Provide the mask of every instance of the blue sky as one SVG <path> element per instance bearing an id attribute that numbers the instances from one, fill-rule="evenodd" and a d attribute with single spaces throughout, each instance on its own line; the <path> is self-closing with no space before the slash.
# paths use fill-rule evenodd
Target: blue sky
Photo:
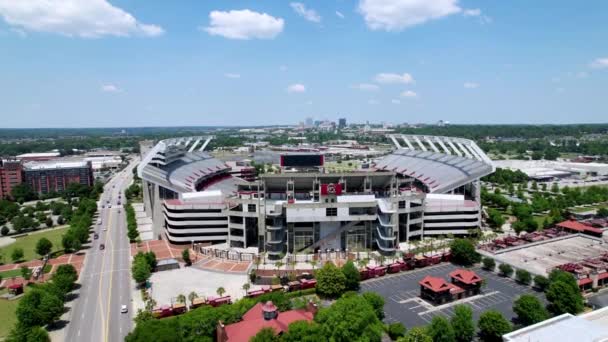
<path id="1" fill-rule="evenodd" d="M 334 0 L 268 1 L 60 0 L 52 7 L 42 0 L 0 0 L 0 109 L 3 127 L 112 127 L 139 126 L 293 124 L 310 117 L 335 120 L 342 116 L 353 122 L 434 122 L 441 119 L 457 123 L 564 123 L 608 121 L 608 1 L 525 0 L 493 1 L 461 0 Z"/>

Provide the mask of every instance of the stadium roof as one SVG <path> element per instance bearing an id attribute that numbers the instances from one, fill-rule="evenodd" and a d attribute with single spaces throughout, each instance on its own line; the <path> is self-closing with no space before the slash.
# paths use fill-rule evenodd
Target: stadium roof
<path id="1" fill-rule="evenodd" d="M 428 187 L 430 193 L 444 193 L 491 173 L 495 170 L 493 163 L 485 153 L 472 141 L 467 139 L 437 136 L 405 135 L 388 135 L 397 148 L 395 152 L 379 160 L 375 165 L 376 170 L 387 170 L 417 179 Z M 404 141 L 404 147 L 399 141 Z"/>

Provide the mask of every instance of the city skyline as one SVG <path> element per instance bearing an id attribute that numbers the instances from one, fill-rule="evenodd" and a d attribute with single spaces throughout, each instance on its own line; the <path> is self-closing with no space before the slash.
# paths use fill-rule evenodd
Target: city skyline
<path id="1" fill-rule="evenodd" d="M 63 11 L 60 4 L 49 8 L 41 1 L 31 1 L 26 5 L 0 0 L 0 45 L 6 53 L 0 56 L 3 128 L 61 127 L 216 126 L 296 124 L 307 117 L 354 122 L 429 123 L 445 120 L 456 124 L 478 123 L 547 124 L 605 122 L 603 91 L 608 81 L 608 52 L 603 42 L 608 30 L 605 25 L 608 4 L 596 0 L 583 5 L 562 1 L 491 3 L 476 1 L 441 0 L 434 3 L 412 0 L 311 1 L 268 3 L 240 1 L 217 3 L 186 1 L 178 6 L 157 1 L 143 3 L 99 0 L 85 2 L 63 1 L 73 6 L 73 11 Z"/>

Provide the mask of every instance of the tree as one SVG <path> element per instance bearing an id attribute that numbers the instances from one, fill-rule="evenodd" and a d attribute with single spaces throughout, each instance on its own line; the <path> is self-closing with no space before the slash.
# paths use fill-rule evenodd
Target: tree
<path id="1" fill-rule="evenodd" d="M 27 281 L 31 278 L 32 274 L 32 270 L 28 267 L 26 266 L 22 266 L 21 269 L 21 275 L 25 281 Z"/>
<path id="2" fill-rule="evenodd" d="M 517 316 L 517 322 L 525 326 L 531 325 L 540 322 L 549 318 L 549 314 L 541 302 L 538 298 L 532 295 L 521 295 L 515 302 L 513 306 L 513 310 Z"/>
<path id="3" fill-rule="evenodd" d="M 36 245 L 35 250 L 36 253 L 41 256 L 44 256 L 48 254 L 52 251 L 53 244 L 52 243 L 49 239 L 43 237 L 43 238 L 39 239 Z"/>
<path id="4" fill-rule="evenodd" d="M 373 309 L 363 297 L 358 295 L 344 296 L 339 299 L 332 305 L 326 308 L 320 309 L 314 318 L 317 323 L 321 324 L 325 340 L 334 341 L 380 341 L 383 333 L 383 326 Z"/>
<path id="5" fill-rule="evenodd" d="M 531 274 L 527 271 L 522 269 L 518 269 L 515 276 L 516 280 L 521 283 L 526 285 L 530 284 L 530 283 L 532 279 Z"/>
<path id="6" fill-rule="evenodd" d="M 274 329 L 270 327 L 265 327 L 267 328 L 262 328 L 258 333 L 249 340 L 249 342 L 276 342 L 280 341 Z"/>
<path id="7" fill-rule="evenodd" d="M 151 271 L 153 271 L 155 270 L 157 265 L 157 261 L 156 254 L 152 251 L 145 253 L 145 257 L 150 267 Z"/>
<path id="8" fill-rule="evenodd" d="M 0 234 L 1 232 L 2 236 L 7 236 L 10 231 L 8 227 L 6 226 L 2 226 L 1 231 L 0 229 Z"/>
<path id="9" fill-rule="evenodd" d="M 511 277 L 511 276 L 513 273 L 513 269 L 509 264 L 503 263 L 499 265 L 500 274 L 505 277 Z"/>
<path id="10" fill-rule="evenodd" d="M 361 295 L 366 301 L 374 310 L 375 313 L 379 320 L 382 320 L 384 317 L 384 308 L 385 302 L 383 297 L 378 294 L 374 292 L 365 292 Z"/>
<path id="11" fill-rule="evenodd" d="M 63 311 L 63 301 L 59 298 L 49 292 L 39 289 L 34 289 L 25 294 L 25 295 L 20 301 L 16 310 L 16 316 L 20 324 L 22 324 L 26 327 L 43 326 L 52 322 L 59 318 Z"/>
<path id="12" fill-rule="evenodd" d="M 176 298 L 176 302 L 181 303 L 185 303 L 186 301 L 186 296 L 182 294 L 179 294 Z"/>
<path id="13" fill-rule="evenodd" d="M 301 321 L 296 321 L 288 325 L 288 330 L 281 337 L 281 342 L 314 342 L 327 340 L 323 333 L 322 328 L 319 324 L 313 322 Z"/>
<path id="14" fill-rule="evenodd" d="M 392 323 L 387 326 L 387 332 L 390 338 L 394 341 L 405 335 L 406 331 L 406 329 L 404 325 L 398 322 L 394 323 Z"/>
<path id="15" fill-rule="evenodd" d="M 484 257 L 482 261 L 483 264 L 483 268 L 489 271 L 494 271 L 496 265 L 494 259 L 493 259 L 489 257 Z"/>
<path id="16" fill-rule="evenodd" d="M 182 258 L 188 267 L 189 266 L 192 264 L 190 257 L 189 249 L 184 249 L 182 252 Z"/>
<path id="17" fill-rule="evenodd" d="M 226 291 L 223 287 L 219 287 L 216 291 L 216 292 L 221 298 L 223 295 Z"/>
<path id="18" fill-rule="evenodd" d="M 11 256 L 12 261 L 16 263 L 21 260 L 22 260 L 24 256 L 24 252 L 22 248 L 15 248 L 12 253 Z"/>
<path id="19" fill-rule="evenodd" d="M 450 323 L 455 334 L 456 341 L 461 342 L 471 342 L 475 334 L 475 323 L 473 319 L 473 313 L 471 308 L 466 305 L 461 304 L 454 307 L 454 314 L 451 319 Z"/>
<path id="20" fill-rule="evenodd" d="M 608 216 L 608 208 L 604 207 L 603 207 L 597 210 L 597 216 L 604 218 L 607 218 Z"/>
<path id="21" fill-rule="evenodd" d="M 188 300 L 189 300 L 192 306 L 194 299 L 198 298 L 198 296 L 196 292 L 192 291 L 193 292 L 190 292 L 188 296 Z"/>
<path id="22" fill-rule="evenodd" d="M 539 275 L 538 275 L 534 277 L 534 285 L 537 289 L 544 292 L 549 285 L 549 279 L 543 276 Z"/>
<path id="23" fill-rule="evenodd" d="M 137 314 L 134 319 L 136 325 L 140 325 L 144 322 L 154 320 L 154 317 L 151 311 L 146 310 L 138 309 Z"/>
<path id="24" fill-rule="evenodd" d="M 502 342 L 502 335 L 503 335 L 511 331 L 512 328 L 510 323 L 503 317 L 501 313 L 495 310 L 489 310 L 483 313 L 482 313 L 479 319 L 478 324 L 480 332 L 480 336 L 483 341 L 490 342 Z"/>
<path id="25" fill-rule="evenodd" d="M 248 293 L 246 292 L 250 289 L 251 285 L 248 281 L 247 283 L 243 284 L 243 286 L 242 287 L 245 292 L 246 295 Z"/>
<path id="26" fill-rule="evenodd" d="M 316 289 L 317 293 L 323 296 L 333 298 L 337 297 L 342 294 L 345 290 L 346 286 L 346 278 L 343 272 L 339 269 L 330 261 L 327 261 L 322 268 L 316 271 L 316 276 L 317 282 Z"/>
<path id="27" fill-rule="evenodd" d="M 151 275 L 150 267 L 146 260 L 142 258 L 134 260 L 132 267 L 132 276 L 135 281 L 140 285 L 144 283 L 148 280 Z"/>
<path id="28" fill-rule="evenodd" d="M 50 217 L 46 217 L 45 221 L 45 225 L 49 228 L 53 226 L 53 221 L 51 217 L 49 216 Z"/>
<path id="29" fill-rule="evenodd" d="M 427 328 L 427 332 L 429 336 L 433 339 L 433 342 L 455 342 L 455 334 L 453 328 L 445 317 L 438 315 L 439 316 L 434 316 L 430 324 Z"/>
<path id="30" fill-rule="evenodd" d="M 360 277 L 360 273 L 351 260 L 348 260 L 342 267 L 342 272 L 345 277 L 345 287 L 347 291 L 355 291 L 359 290 Z"/>
<path id="31" fill-rule="evenodd" d="M 452 260 L 456 263 L 463 265 L 470 265 L 478 262 L 481 260 L 481 256 L 475 251 L 475 246 L 470 240 L 466 239 L 456 239 L 451 242 L 450 247 L 452 255 Z"/>
<path id="32" fill-rule="evenodd" d="M 17 202 L 21 203 L 29 201 L 36 199 L 37 195 L 36 194 L 32 189 L 30 185 L 26 183 L 22 183 L 12 187 L 11 194 L 11 195 Z"/>
<path id="33" fill-rule="evenodd" d="M 551 188 L 551 192 L 555 193 L 559 193 L 559 187 L 557 183 L 553 183 Z"/>
<path id="34" fill-rule="evenodd" d="M 5 340 L 7 342 L 51 342 L 50 338 L 47 331 L 43 328 L 39 326 L 27 327 L 23 324 L 17 322 Z"/>
<path id="35" fill-rule="evenodd" d="M 428 334 L 425 328 L 421 327 L 415 327 L 409 330 L 408 330 L 404 337 L 398 339 L 397 342 L 433 342 L 432 336 L 428 335 Z"/>
<path id="36" fill-rule="evenodd" d="M 583 299 L 579 289 L 574 289 L 566 281 L 561 280 L 551 282 L 546 292 L 546 297 L 550 304 L 548 307 L 550 311 L 557 315 L 567 313 L 576 314 L 583 310 Z"/>
<path id="37" fill-rule="evenodd" d="M 59 287 L 64 293 L 70 292 L 73 288 L 78 276 L 76 269 L 70 264 L 66 264 L 58 266 L 57 271 L 53 274 L 52 281 L 55 285 Z"/>

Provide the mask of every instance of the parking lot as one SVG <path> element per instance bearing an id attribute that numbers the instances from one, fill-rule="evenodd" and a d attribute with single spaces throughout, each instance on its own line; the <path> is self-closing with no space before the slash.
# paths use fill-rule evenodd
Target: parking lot
<path id="1" fill-rule="evenodd" d="M 544 301 L 544 295 L 535 291 L 530 286 L 523 286 L 508 278 L 504 278 L 492 273 L 485 271 L 480 268 L 472 268 L 476 273 L 485 280 L 485 284 L 480 295 L 475 296 L 455 301 L 439 306 L 435 306 L 419 298 L 420 288 L 419 281 L 427 275 L 444 278 L 449 281 L 448 274 L 460 267 L 447 263 L 436 266 L 389 275 L 362 282 L 361 287 L 362 292 L 371 291 L 379 294 L 385 298 L 385 323 L 402 322 L 407 328 L 428 324 L 435 315 L 442 315 L 448 318 L 453 314 L 454 306 L 458 304 L 467 304 L 473 309 L 474 318 L 477 319 L 482 312 L 491 309 L 499 310 L 507 319 L 513 318 L 514 314 L 512 310 L 513 303 L 519 295 L 526 294 L 534 295 Z"/>

